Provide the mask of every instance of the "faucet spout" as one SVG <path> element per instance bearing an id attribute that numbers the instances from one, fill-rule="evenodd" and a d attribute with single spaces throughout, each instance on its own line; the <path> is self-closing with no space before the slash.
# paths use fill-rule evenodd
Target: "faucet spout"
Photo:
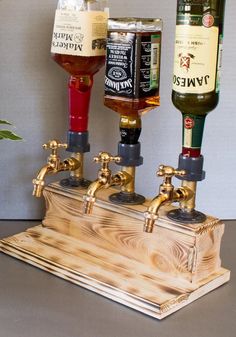
<path id="1" fill-rule="evenodd" d="M 48 164 L 43 167 L 42 167 L 37 176 L 32 182 L 33 182 L 34 187 L 32 195 L 38 198 L 41 197 L 43 189 L 44 189 L 45 183 L 45 176 L 49 174 L 49 173 L 53 171 L 53 168 Z"/>
<path id="2" fill-rule="evenodd" d="M 148 209 L 144 214 L 145 217 L 144 232 L 148 233 L 152 233 L 156 221 L 158 217 L 158 213 L 161 206 L 165 204 L 168 200 L 168 196 L 164 194 L 159 194 L 158 196 L 153 199 Z"/>
<path id="3" fill-rule="evenodd" d="M 189 188 L 181 187 L 175 189 L 172 183 L 172 177 L 177 176 L 183 176 L 187 173 L 182 170 L 179 171 L 169 166 L 160 165 L 157 175 L 164 178 L 164 182 L 160 185 L 159 194 L 152 200 L 150 205 L 147 210 L 144 214 L 145 220 L 144 228 L 144 232 L 152 233 L 154 228 L 155 222 L 157 220 L 160 207 L 167 203 L 179 202 L 183 201 L 188 200 L 193 197 L 193 192 Z"/>
<path id="4" fill-rule="evenodd" d="M 52 151 L 51 155 L 48 157 L 47 164 L 41 168 L 37 175 L 36 179 L 33 179 L 33 183 L 34 187 L 32 195 L 36 197 L 41 197 L 45 184 L 45 179 L 46 175 L 53 174 L 64 171 L 72 171 L 76 170 L 80 167 L 81 163 L 75 158 L 71 157 L 66 159 L 62 161 L 61 160 L 56 151 L 60 148 L 67 148 L 67 144 L 60 144 L 58 141 L 54 140 L 53 141 L 49 141 L 49 143 L 43 145 L 44 150 L 45 149 L 51 149 Z"/>
<path id="5" fill-rule="evenodd" d="M 32 195 L 38 198 L 41 197 L 45 184 L 45 178 L 47 175 L 54 174 L 64 171 L 73 171 L 79 168 L 80 164 L 75 158 L 71 157 L 72 158 L 68 158 L 61 162 L 51 162 L 46 165 L 40 169 L 36 178 L 32 180 L 34 187 Z"/>
<path id="6" fill-rule="evenodd" d="M 126 172 L 120 171 L 113 175 L 109 167 L 109 162 L 114 162 L 119 163 L 121 159 L 120 157 L 112 157 L 109 153 L 105 152 L 100 152 L 98 157 L 94 157 L 94 161 L 101 164 L 101 168 L 98 172 L 98 178 L 94 182 L 90 184 L 86 194 L 83 199 L 84 202 L 83 209 L 84 214 L 92 214 L 93 206 L 96 200 L 96 192 L 103 188 L 108 188 L 112 186 L 122 186 L 130 182 L 132 178 L 130 174 Z"/>
<path id="7" fill-rule="evenodd" d="M 107 176 L 103 176 L 101 172 L 100 173 L 99 178 L 92 183 L 89 187 L 86 194 L 83 199 L 84 202 L 83 207 L 83 212 L 88 215 L 92 214 L 93 208 L 93 206 L 96 200 L 96 194 L 99 190 L 104 188 L 108 188 L 112 186 L 122 186 L 126 183 L 129 182 L 132 177 L 127 173 L 125 172 L 120 171 L 115 174 L 116 175 Z"/>
<path id="8" fill-rule="evenodd" d="M 98 179 L 93 182 L 92 183 L 89 187 L 86 194 L 83 199 L 84 201 L 83 205 L 84 209 L 83 210 L 84 214 L 88 214 L 86 215 L 92 214 L 93 208 L 93 206 L 96 200 L 96 198 L 95 196 L 97 191 L 98 191 L 104 187 L 105 187 L 106 183 L 107 182 L 103 179 Z"/>
<path id="9" fill-rule="evenodd" d="M 75 158 L 71 157 L 66 159 L 62 162 L 51 162 L 41 168 L 36 178 L 32 180 L 34 187 L 32 195 L 38 198 L 42 196 L 42 192 L 44 188 L 45 184 L 45 178 L 47 175 L 54 174 L 64 171 L 73 171 L 79 168 L 80 164 Z"/>

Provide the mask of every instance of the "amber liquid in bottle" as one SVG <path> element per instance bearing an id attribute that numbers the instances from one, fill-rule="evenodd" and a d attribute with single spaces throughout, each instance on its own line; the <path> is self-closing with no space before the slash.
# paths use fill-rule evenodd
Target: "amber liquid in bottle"
<path id="1" fill-rule="evenodd" d="M 107 48 L 106 70 L 105 85 L 104 105 L 122 115 L 141 115 L 148 111 L 153 109 L 160 104 L 159 95 L 160 59 L 161 37 L 161 30 L 157 29 L 141 32 L 131 29 L 129 20 L 136 26 L 138 19 L 126 19 L 119 19 L 109 19 L 109 26 Z M 127 24 L 127 29 L 120 28 L 116 29 L 113 27 L 121 23 L 121 27 Z M 145 25 L 145 19 L 141 22 Z"/>
<path id="2" fill-rule="evenodd" d="M 105 56 L 93 56 L 89 57 L 69 55 L 57 54 L 52 54 L 52 57 L 56 63 L 57 63 L 65 70 L 71 75 L 73 76 L 77 83 L 76 86 L 77 90 L 82 92 L 91 89 L 93 82 L 93 76 L 104 66 L 105 60 Z"/>
<path id="3" fill-rule="evenodd" d="M 110 95 L 105 95 L 104 104 L 109 108 L 123 115 L 127 115 L 128 114 L 132 115 L 137 114 L 143 114 L 151 110 L 160 105 L 159 84 L 157 85 L 159 86 L 152 90 L 152 94 L 150 95 L 147 93 L 146 97 L 140 97 L 138 93 L 133 95 L 137 97 L 130 98 L 122 96 Z M 133 34 L 140 40 L 144 37 L 149 37 L 158 33 L 156 32 L 141 33 L 139 32 L 130 32 Z M 140 78 L 136 80 L 136 89 L 138 92 L 138 86 L 140 86 Z M 136 72 L 138 72 L 141 66 L 138 61 Z M 158 70 L 156 76 L 159 76 L 159 67 Z M 137 58 L 140 58 L 140 53 L 138 53 Z M 161 32 L 158 32 L 159 35 L 161 39 Z M 158 58 L 158 64 L 160 61 Z"/>
<path id="4" fill-rule="evenodd" d="M 64 69 L 70 74 L 76 76 L 80 76 L 93 75 L 97 72 L 104 66 L 105 60 L 105 56 L 92 56 L 88 57 L 80 56 L 69 55 L 57 54 L 52 54 L 52 58 Z"/>

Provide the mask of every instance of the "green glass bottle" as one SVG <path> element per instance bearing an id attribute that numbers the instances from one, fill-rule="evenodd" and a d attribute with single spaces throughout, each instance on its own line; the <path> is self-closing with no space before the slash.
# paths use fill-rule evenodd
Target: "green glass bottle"
<path id="1" fill-rule="evenodd" d="M 190 157 L 199 157 L 201 154 L 201 148 L 204 125 L 206 115 L 218 105 L 219 95 L 220 75 L 223 35 L 223 28 L 225 0 L 177 0 L 177 15 L 175 45 L 174 71 L 173 82 L 172 101 L 176 108 L 180 110 L 183 116 L 183 144 L 182 155 Z"/>

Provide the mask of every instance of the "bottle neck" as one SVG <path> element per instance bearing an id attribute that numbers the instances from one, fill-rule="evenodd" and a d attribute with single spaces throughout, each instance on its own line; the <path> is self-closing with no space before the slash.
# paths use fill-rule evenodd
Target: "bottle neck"
<path id="1" fill-rule="evenodd" d="M 141 119 L 138 115 L 122 115 L 120 119 L 120 127 L 121 143 L 124 144 L 137 144 L 141 133 L 142 128 Z"/>
<path id="2" fill-rule="evenodd" d="M 183 114 L 183 135 L 182 154 L 183 156 L 192 157 L 200 157 L 201 153 L 201 148 L 202 144 L 205 121 L 206 116 L 201 116 L 197 115 L 187 114 Z"/>
<path id="3" fill-rule="evenodd" d="M 207 14 L 213 15 L 214 19 L 214 20 L 213 24 L 219 26 L 220 26 L 220 33 L 221 33 L 223 29 L 223 25 L 225 9 L 225 0 L 178 0 L 177 3 L 177 15 L 190 15 L 203 16 Z M 196 24 L 196 21 L 194 22 L 194 18 L 192 19 L 190 16 L 189 20 L 190 19 L 189 23 L 190 25 L 192 20 L 193 20 L 194 24 Z M 178 16 L 177 18 L 177 25 L 178 23 Z"/>
<path id="4" fill-rule="evenodd" d="M 83 76 L 70 76 L 68 87 L 69 91 L 69 127 L 70 131 L 75 132 L 87 132 L 88 128 L 89 110 L 91 90 L 93 83 L 93 77 L 88 75 Z"/>

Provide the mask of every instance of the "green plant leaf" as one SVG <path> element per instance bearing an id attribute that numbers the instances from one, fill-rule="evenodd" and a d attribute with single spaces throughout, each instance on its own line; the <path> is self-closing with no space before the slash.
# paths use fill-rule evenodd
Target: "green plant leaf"
<path id="1" fill-rule="evenodd" d="M 0 130 L 0 139 L 4 139 L 17 140 L 22 140 L 22 138 L 14 133 L 8 130 Z"/>
<path id="2" fill-rule="evenodd" d="M 5 120 L 0 120 L 0 124 L 11 125 L 13 125 L 11 123 Z"/>

